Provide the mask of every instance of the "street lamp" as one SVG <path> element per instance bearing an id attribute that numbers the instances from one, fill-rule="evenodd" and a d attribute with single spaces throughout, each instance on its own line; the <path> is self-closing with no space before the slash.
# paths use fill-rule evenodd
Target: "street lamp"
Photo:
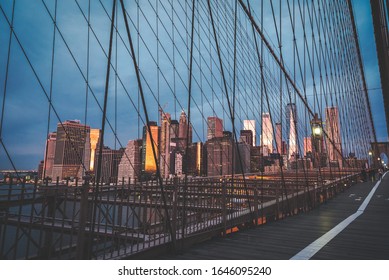
<path id="1" fill-rule="evenodd" d="M 371 168 L 374 163 L 373 160 L 373 152 L 374 151 L 370 150 L 368 152 L 369 157 L 368 160 L 368 167 Z"/>
<path id="2" fill-rule="evenodd" d="M 319 126 L 315 126 L 312 128 L 313 134 L 313 135 L 316 139 L 316 137 L 321 137 L 322 133 L 322 128 Z"/>
<path id="3" fill-rule="evenodd" d="M 319 167 L 321 164 L 321 152 L 322 154 L 321 147 L 321 143 L 323 131 L 322 126 L 322 122 L 319 118 L 317 113 L 315 113 L 314 118 L 311 120 L 312 138 L 314 149 L 314 162 L 316 166 L 314 167 Z"/>

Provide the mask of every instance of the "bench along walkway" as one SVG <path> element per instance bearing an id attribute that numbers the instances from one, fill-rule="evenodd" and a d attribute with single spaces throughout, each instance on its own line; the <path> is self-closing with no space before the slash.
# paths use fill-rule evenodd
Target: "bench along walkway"
<path id="1" fill-rule="evenodd" d="M 223 238 L 218 237 L 194 246 L 180 255 L 166 255 L 161 258 L 175 259 L 299 259 L 389 259 L 389 172 L 381 181 L 358 183 L 312 211 L 267 224 L 259 227 L 230 234 Z"/>

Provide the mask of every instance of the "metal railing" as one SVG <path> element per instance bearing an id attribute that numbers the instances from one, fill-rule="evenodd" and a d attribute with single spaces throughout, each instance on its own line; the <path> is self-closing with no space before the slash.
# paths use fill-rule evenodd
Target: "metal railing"
<path id="1" fill-rule="evenodd" d="M 241 179 L 235 178 L 191 178 L 186 182 L 178 178 L 164 181 L 164 192 L 167 203 L 166 207 L 172 229 L 169 231 L 165 210 L 161 201 L 161 192 L 157 182 L 138 182 L 127 184 L 101 186 L 96 200 L 94 186 L 86 183 L 72 186 L 60 183 L 39 185 L 37 181 L 29 185 L 23 180 L 17 185 L 0 185 L 0 258 L 5 259 L 116 259 L 136 257 L 141 253 L 155 254 L 165 251 L 183 250 L 188 244 L 217 235 L 224 236 L 248 226 L 255 226 L 309 210 L 326 201 L 358 180 L 360 173 L 351 170 L 318 180 L 316 172 L 299 179 L 293 174 L 284 177 L 283 184 L 277 176 L 266 178 L 262 177 Z M 92 213 L 95 207 L 96 213 L 94 220 Z"/>

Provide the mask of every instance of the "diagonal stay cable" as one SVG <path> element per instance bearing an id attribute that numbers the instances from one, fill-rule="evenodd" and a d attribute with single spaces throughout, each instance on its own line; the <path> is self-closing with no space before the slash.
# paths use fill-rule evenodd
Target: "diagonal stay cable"
<path id="1" fill-rule="evenodd" d="M 154 143 L 150 125 L 149 124 L 149 118 L 146 103 L 141 81 L 139 70 L 136 57 L 129 26 L 127 17 L 126 10 L 123 0 L 120 0 L 124 21 L 132 55 L 134 68 L 136 75 L 143 108 L 145 114 L 147 125 L 146 125 L 151 142 Z M 157 175 L 161 192 L 162 199 L 166 217 L 168 229 L 169 229 L 174 250 L 175 248 L 176 238 L 175 234 L 172 229 L 169 212 L 168 212 L 166 199 L 165 192 L 163 185 L 163 181 L 160 172 L 159 162 L 157 156 L 157 152 L 155 147 L 152 143 L 151 147 L 152 147 L 153 155 L 157 170 Z"/>

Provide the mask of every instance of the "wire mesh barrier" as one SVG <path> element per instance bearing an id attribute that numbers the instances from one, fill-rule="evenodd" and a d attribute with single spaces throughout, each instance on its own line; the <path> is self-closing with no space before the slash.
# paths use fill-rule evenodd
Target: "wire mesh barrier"
<path id="1" fill-rule="evenodd" d="M 164 182 L 165 194 L 169 202 L 167 206 L 171 232 L 161 201 L 161 193 L 157 182 L 153 182 L 102 186 L 98 195 L 98 200 L 94 200 L 94 188 L 88 184 L 77 186 L 69 186 L 58 184 L 47 186 L 32 185 L 23 183 L 19 185 L 2 185 L 0 191 L 0 224 L 1 240 L 0 255 L 4 259 L 116 259 L 133 257 L 144 252 L 155 254 L 166 251 L 159 248 L 163 246 L 179 251 L 190 243 L 213 236 L 230 234 L 244 228 L 258 225 L 310 210 L 359 180 L 360 175 L 354 171 L 342 174 L 332 178 L 328 176 L 323 178 L 323 184 L 317 184 L 316 174 L 310 174 L 310 182 L 296 182 L 293 176 L 285 180 L 287 194 L 283 193 L 279 180 L 275 177 L 264 180 L 247 179 L 244 187 L 243 180 L 237 179 L 233 183 L 231 178 L 215 179 L 191 179 L 185 184 L 177 178 Z M 97 214 L 93 220 L 93 207 L 97 207 Z"/>

